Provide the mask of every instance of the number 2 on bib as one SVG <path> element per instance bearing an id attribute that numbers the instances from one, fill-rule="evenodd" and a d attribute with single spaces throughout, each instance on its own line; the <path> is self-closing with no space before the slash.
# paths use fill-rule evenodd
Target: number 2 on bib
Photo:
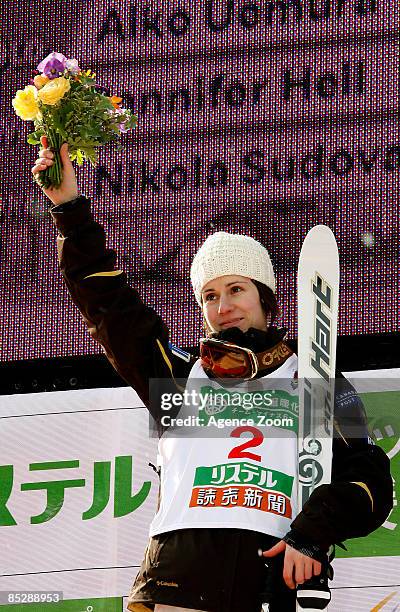
<path id="1" fill-rule="evenodd" d="M 264 438 L 262 432 L 258 429 L 254 427 L 250 426 L 241 426 L 234 429 L 230 435 L 233 437 L 240 438 L 242 433 L 249 432 L 254 436 L 246 442 L 235 447 L 231 450 L 228 456 L 229 459 L 249 459 L 257 461 L 261 461 L 261 456 L 245 450 L 249 448 L 256 447 L 262 444 Z"/>

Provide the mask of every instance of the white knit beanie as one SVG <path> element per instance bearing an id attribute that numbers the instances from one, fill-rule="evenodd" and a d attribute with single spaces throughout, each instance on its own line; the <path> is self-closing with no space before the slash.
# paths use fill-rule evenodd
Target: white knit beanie
<path id="1" fill-rule="evenodd" d="M 223 232 L 216 232 L 208 237 L 194 256 L 190 272 L 191 280 L 197 302 L 201 305 L 201 291 L 208 282 L 216 278 L 227 275 L 240 275 L 260 282 L 267 286 L 275 293 L 276 286 L 273 266 L 268 252 L 262 244 L 248 236 Z"/>

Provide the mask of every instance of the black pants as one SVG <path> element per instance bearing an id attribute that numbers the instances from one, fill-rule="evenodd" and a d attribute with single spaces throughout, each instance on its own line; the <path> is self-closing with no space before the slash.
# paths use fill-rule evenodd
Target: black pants
<path id="1" fill-rule="evenodd" d="M 230 529 L 185 529 L 160 535 L 151 539 L 143 562 L 130 594 L 129 607 L 134 610 L 133 603 L 140 603 L 152 609 L 154 603 L 205 610 L 209 612 L 260 612 L 262 603 L 270 602 L 270 612 L 295 612 L 295 592 L 287 588 L 282 578 L 283 564 L 283 554 L 272 560 L 268 560 L 258 555 L 258 549 L 267 550 L 277 542 L 277 538 L 248 530 Z"/>

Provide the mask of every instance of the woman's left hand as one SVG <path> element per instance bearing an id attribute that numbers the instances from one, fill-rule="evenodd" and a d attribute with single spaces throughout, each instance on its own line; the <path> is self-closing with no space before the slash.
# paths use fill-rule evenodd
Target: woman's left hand
<path id="1" fill-rule="evenodd" d="M 290 546 L 282 540 L 268 550 L 262 553 L 264 557 L 271 558 L 285 551 L 283 574 L 283 578 L 287 586 L 291 589 L 295 589 L 298 584 L 302 584 L 314 576 L 318 576 L 321 572 L 322 567 L 321 563 L 303 554 Z"/>

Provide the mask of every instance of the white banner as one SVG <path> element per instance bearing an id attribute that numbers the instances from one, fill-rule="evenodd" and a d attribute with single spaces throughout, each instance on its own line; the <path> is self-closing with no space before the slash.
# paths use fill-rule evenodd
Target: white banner
<path id="1" fill-rule="evenodd" d="M 133 390 L 129 388 L 97 389 L 10 396 L 1 396 L 0 497 L 1 539 L 0 572 L 0 590 L 49 588 L 64 592 L 64 598 L 119 596 L 126 594 L 143 556 L 148 537 L 148 525 L 155 512 L 158 489 L 158 476 L 148 463 L 156 464 L 157 440 L 149 437 L 148 413 Z M 123 583 L 116 579 L 120 569 L 124 575 Z"/>
<path id="2" fill-rule="evenodd" d="M 62 591 L 65 600 L 80 600 L 77 604 L 66 602 L 56 610 L 107 612 L 122 610 L 122 597 L 126 596 L 142 559 L 147 542 L 149 524 L 156 510 L 159 477 L 148 464 L 156 464 L 157 440 L 149 437 L 148 414 L 134 391 L 129 388 L 114 389 L 96 389 L 0 397 L 0 522 L 1 528 L 0 591 Z M 398 541 L 398 508 L 396 504 L 386 526 L 368 538 L 350 542 L 349 550 L 354 543 L 356 558 L 339 558 L 334 561 L 335 577 L 329 610 L 333 612 L 375 610 L 394 611 L 400 604 Z M 368 401 L 377 406 L 378 413 L 390 420 L 391 428 L 383 422 L 381 441 L 392 461 L 392 472 L 397 484 L 398 467 L 398 406 L 394 395 L 398 389 L 399 370 L 385 373 L 380 391 L 359 387 L 368 410 Z M 381 372 L 375 370 L 360 382 L 378 380 Z M 41 612 L 41 607 L 34 607 L 31 612 Z M 357 379 L 357 373 L 351 373 L 348 378 Z M 4 609 L 21 610 L 18 606 Z"/>

